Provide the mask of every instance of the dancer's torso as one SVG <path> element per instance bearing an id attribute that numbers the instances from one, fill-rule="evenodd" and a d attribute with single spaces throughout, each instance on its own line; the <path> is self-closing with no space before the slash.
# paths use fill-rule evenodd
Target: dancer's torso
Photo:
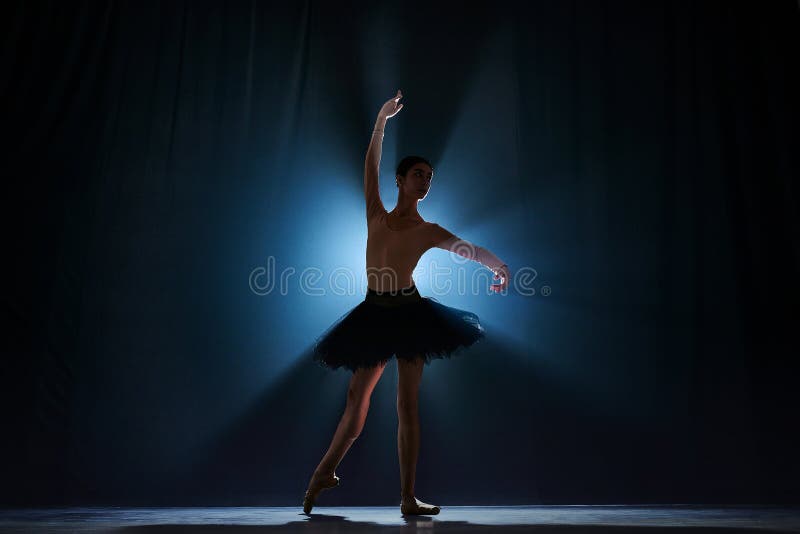
<path id="1" fill-rule="evenodd" d="M 377 291 L 393 291 L 413 285 L 412 273 L 422 255 L 426 251 L 434 246 L 433 223 L 428 222 L 416 223 L 416 226 L 405 227 L 389 226 L 387 220 L 388 212 L 382 211 L 368 220 L 368 234 L 366 255 L 367 281 L 368 287 Z"/>

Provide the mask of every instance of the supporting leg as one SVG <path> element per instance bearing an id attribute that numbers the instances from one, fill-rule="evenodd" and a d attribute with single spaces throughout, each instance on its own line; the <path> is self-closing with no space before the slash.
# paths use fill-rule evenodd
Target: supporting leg
<path id="1" fill-rule="evenodd" d="M 424 366 L 423 359 L 406 360 L 402 358 L 398 358 L 399 381 L 398 385 L 397 408 L 399 422 L 398 427 L 398 452 L 400 468 L 401 488 L 401 512 L 408 515 L 439 514 L 439 507 L 424 503 L 415 498 L 415 476 L 420 444 L 420 431 L 418 407 L 418 392 Z"/>

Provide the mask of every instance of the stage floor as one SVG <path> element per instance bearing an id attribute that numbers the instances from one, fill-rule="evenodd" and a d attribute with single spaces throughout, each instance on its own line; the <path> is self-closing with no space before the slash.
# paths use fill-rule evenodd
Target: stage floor
<path id="1" fill-rule="evenodd" d="M 72 532 L 77 533 L 100 532 L 208 533 L 303 532 L 323 533 L 370 532 L 528 532 L 577 534 L 583 532 L 601 534 L 613 532 L 659 534 L 670 532 L 800 532 L 800 508 L 697 506 L 455 506 L 441 504 L 442 512 L 436 516 L 401 516 L 398 507 L 316 507 L 310 516 L 303 515 L 301 507 L 138 508 L 64 508 L 0 510 L 0 532 Z"/>

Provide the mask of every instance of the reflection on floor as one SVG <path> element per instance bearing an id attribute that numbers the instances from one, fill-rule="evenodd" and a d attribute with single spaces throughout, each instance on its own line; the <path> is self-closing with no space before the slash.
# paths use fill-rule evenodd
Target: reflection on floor
<path id="1" fill-rule="evenodd" d="M 404 532 L 409 531 L 436 532 L 513 532 L 570 533 L 589 532 L 597 534 L 613 532 L 660 534 L 666 532 L 770 532 L 800 532 L 800 508 L 771 507 L 675 506 L 449 506 L 442 504 L 442 512 L 436 516 L 402 516 L 398 507 L 318 507 L 307 517 L 299 507 L 190 508 L 62 508 L 11 510 L 0 510 L 0 532 L 118 532 L 196 532 L 201 533 L 232 532 L 240 533 L 261 532 Z"/>

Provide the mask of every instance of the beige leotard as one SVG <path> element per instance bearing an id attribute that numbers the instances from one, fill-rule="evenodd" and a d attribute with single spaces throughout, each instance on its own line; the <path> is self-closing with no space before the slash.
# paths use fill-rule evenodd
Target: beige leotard
<path id="1" fill-rule="evenodd" d="M 488 250 L 462 239 L 435 223 L 425 221 L 405 228 L 392 229 L 388 222 L 388 213 L 378 201 L 368 205 L 367 215 L 368 231 L 366 254 L 367 286 L 377 291 L 395 291 L 415 284 L 412 277 L 412 273 L 422 255 L 432 247 L 438 247 L 458 254 L 468 259 L 476 261 L 496 272 L 503 262 Z"/>

